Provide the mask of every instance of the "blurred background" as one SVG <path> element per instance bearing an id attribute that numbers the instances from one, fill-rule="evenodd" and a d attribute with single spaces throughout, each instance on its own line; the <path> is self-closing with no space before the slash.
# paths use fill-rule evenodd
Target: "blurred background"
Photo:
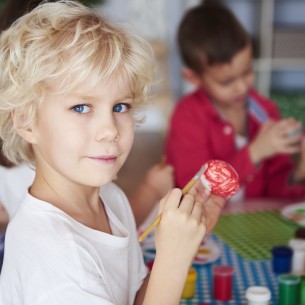
<path id="1" fill-rule="evenodd" d="M 152 91 L 152 99 L 146 110 L 146 120 L 144 124 L 136 129 L 135 143 L 127 163 L 124 166 L 117 180 L 118 184 L 125 190 L 128 195 L 132 194 L 137 184 L 143 179 L 145 171 L 154 163 L 161 162 L 164 140 L 170 115 L 177 99 L 183 94 L 191 89 L 190 85 L 184 82 L 180 73 L 182 66 L 176 44 L 176 35 L 177 27 L 185 11 L 191 7 L 200 3 L 200 0 L 102 0 L 84 0 L 83 3 L 94 7 L 102 14 L 113 20 L 121 23 L 135 31 L 150 42 L 155 53 L 158 80 Z M 283 116 L 293 116 L 305 123 L 305 0 L 223 0 L 224 4 L 230 7 L 251 35 L 253 39 L 255 54 L 256 87 L 261 93 L 274 99 L 278 104 Z M 0 0 L 0 10 L 4 10 L 8 0 Z M 26 1 L 14 0 L 16 13 L 19 4 Z"/>

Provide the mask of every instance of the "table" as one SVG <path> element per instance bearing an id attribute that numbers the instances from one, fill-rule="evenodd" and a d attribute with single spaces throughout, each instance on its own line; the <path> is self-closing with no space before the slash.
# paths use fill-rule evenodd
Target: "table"
<path id="1" fill-rule="evenodd" d="M 210 264 L 199 266 L 194 266 L 198 274 L 198 280 L 196 284 L 196 294 L 194 298 L 190 299 L 183 299 L 180 303 L 185 305 L 194 304 L 232 304 L 236 305 L 243 304 L 247 304 L 245 298 L 245 292 L 248 287 L 253 286 L 266 286 L 271 290 L 272 298 L 270 304 L 274 305 L 278 304 L 278 284 L 276 275 L 272 272 L 271 258 L 271 248 L 275 245 L 287 243 L 290 238 L 293 237 L 295 231 L 298 226 L 283 219 L 280 215 L 280 209 L 286 205 L 294 202 L 270 200 L 252 200 L 252 201 L 233 203 L 228 203 L 223 212 L 216 227 L 211 235 L 212 239 L 220 246 L 222 254 L 218 260 Z M 230 265 L 234 267 L 235 271 L 233 279 L 233 297 L 231 301 L 227 302 L 217 302 L 213 299 L 212 272 L 213 265 Z M 230 234 L 237 235 L 241 233 L 245 235 L 251 234 L 251 225 L 258 228 L 251 236 L 252 238 L 246 247 L 247 242 L 242 242 L 240 246 L 234 238 L 230 238 Z M 257 236 L 260 230 L 264 232 L 266 227 L 270 228 L 269 233 L 274 235 L 268 236 L 268 232 L 262 236 Z M 269 239 L 270 244 L 263 245 Z M 279 237 L 276 236 L 278 230 Z"/>
<path id="2" fill-rule="evenodd" d="M 228 202 L 223 210 L 222 214 L 216 226 L 210 236 L 213 242 L 217 244 L 221 250 L 221 254 L 219 258 L 212 263 L 201 265 L 193 265 L 198 274 L 198 279 L 196 283 L 196 294 L 194 298 L 188 299 L 182 299 L 181 305 L 196 305 L 201 304 L 226 305 L 233 304 L 235 305 L 246 304 L 245 293 L 246 289 L 251 286 L 264 286 L 269 288 L 272 294 L 271 305 L 278 305 L 278 285 L 277 276 L 272 272 L 271 257 L 271 250 L 273 246 L 282 245 L 287 245 L 289 240 L 293 237 L 298 225 L 282 218 L 279 211 L 288 204 L 294 204 L 290 201 L 276 200 L 256 199 L 243 202 Z M 233 298 L 228 302 L 218 302 L 213 299 L 212 268 L 216 265 L 229 265 L 233 266 L 235 271 L 233 279 Z M 153 237 L 149 235 L 146 241 L 154 246 Z M 146 261 L 153 259 L 155 253 L 153 248 L 150 258 Z M 151 223 L 152 219 L 147 222 Z"/>

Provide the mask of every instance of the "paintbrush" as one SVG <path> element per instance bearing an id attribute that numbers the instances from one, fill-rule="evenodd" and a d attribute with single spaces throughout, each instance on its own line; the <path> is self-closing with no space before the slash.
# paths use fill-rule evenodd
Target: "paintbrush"
<path id="1" fill-rule="evenodd" d="M 207 168 L 208 167 L 207 164 L 206 164 L 201 167 L 201 168 L 195 175 L 185 186 L 182 190 L 182 194 L 186 194 L 194 185 L 196 182 L 202 175 Z M 150 232 L 158 225 L 161 219 L 162 215 L 163 214 L 159 214 L 158 216 L 144 232 L 140 235 L 139 240 L 141 242 L 145 239 Z"/>

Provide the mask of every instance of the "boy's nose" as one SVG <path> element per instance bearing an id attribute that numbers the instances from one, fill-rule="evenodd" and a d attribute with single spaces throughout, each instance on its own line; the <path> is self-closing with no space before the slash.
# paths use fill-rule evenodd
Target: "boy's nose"
<path id="1" fill-rule="evenodd" d="M 248 88 L 248 83 L 244 80 L 238 80 L 236 84 L 236 90 L 239 95 L 241 95 L 247 92 Z"/>
<path id="2" fill-rule="evenodd" d="M 119 131 L 114 117 L 109 117 L 107 118 L 103 117 L 105 118 L 101 118 L 96 131 L 96 135 L 95 137 L 97 141 L 101 141 L 116 142 L 119 138 Z"/>

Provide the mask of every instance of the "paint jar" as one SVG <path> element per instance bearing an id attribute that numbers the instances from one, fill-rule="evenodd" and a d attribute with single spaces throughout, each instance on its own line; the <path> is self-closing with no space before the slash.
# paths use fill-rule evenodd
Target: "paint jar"
<path id="1" fill-rule="evenodd" d="M 289 242 L 289 246 L 291 247 L 293 251 L 292 262 L 291 272 L 296 274 L 300 274 L 304 272 L 305 268 L 305 239 L 291 239 Z"/>
<path id="2" fill-rule="evenodd" d="M 272 248 L 272 262 L 273 272 L 277 274 L 290 273 L 291 271 L 292 259 L 293 251 L 290 247 L 286 246 L 277 246 Z"/>
<path id="3" fill-rule="evenodd" d="M 146 263 L 146 265 L 150 271 L 151 271 L 153 267 L 154 261 L 150 261 Z"/>
<path id="4" fill-rule="evenodd" d="M 279 284 L 279 300 L 278 304 L 281 305 L 298 305 L 299 303 L 299 295 L 300 295 L 299 291 L 300 281 L 300 277 L 295 275 L 286 274 L 282 274 L 278 276 Z"/>
<path id="5" fill-rule="evenodd" d="M 213 291 L 214 299 L 220 301 L 228 301 L 232 299 L 232 294 L 234 267 L 227 265 L 220 265 L 218 266 L 214 266 L 213 269 Z"/>
<path id="6" fill-rule="evenodd" d="M 183 291 L 182 296 L 182 298 L 193 298 L 195 295 L 196 289 L 197 273 L 195 269 L 194 268 L 190 268 Z"/>
<path id="7" fill-rule="evenodd" d="M 305 305 L 305 276 L 303 276 L 301 277 L 300 286 L 300 305 Z"/>
<path id="8" fill-rule="evenodd" d="M 295 236 L 293 237 L 300 239 L 305 239 L 305 227 L 299 227 L 295 232 Z"/>
<path id="9" fill-rule="evenodd" d="M 269 289 L 269 288 L 261 286 L 251 286 L 246 290 L 246 294 L 247 304 L 250 305 L 267 305 L 269 302 L 271 298 L 271 293 Z"/>

